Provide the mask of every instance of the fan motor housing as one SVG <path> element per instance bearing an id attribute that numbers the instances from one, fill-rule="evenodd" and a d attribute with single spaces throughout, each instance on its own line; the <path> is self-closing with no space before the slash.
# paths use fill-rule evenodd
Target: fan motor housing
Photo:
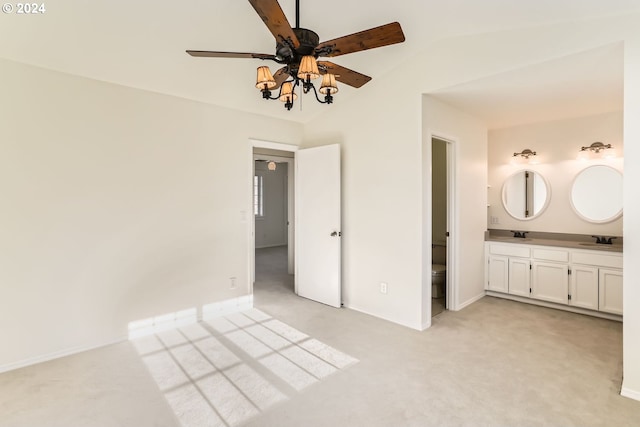
<path id="1" fill-rule="evenodd" d="M 302 56 L 311 55 L 315 55 L 315 49 L 319 44 L 319 36 L 314 31 L 302 28 L 292 28 L 300 44 L 298 48 L 294 49 L 288 42 L 278 42 L 276 46 L 276 55 L 286 59 L 289 62 L 298 62 Z"/>

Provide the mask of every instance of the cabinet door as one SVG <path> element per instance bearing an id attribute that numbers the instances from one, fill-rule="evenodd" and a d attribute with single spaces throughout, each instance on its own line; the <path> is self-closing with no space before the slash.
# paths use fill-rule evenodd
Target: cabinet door
<path id="1" fill-rule="evenodd" d="M 568 304 L 568 264 L 562 264 L 533 261 L 532 266 L 532 287 L 531 297 L 542 300 L 563 304 Z"/>
<path id="2" fill-rule="evenodd" d="M 488 290 L 499 292 L 508 292 L 508 257 L 500 256 L 492 256 L 489 257 L 488 272 Z"/>
<path id="3" fill-rule="evenodd" d="M 530 288 L 531 266 L 529 259 L 511 258 L 509 260 L 508 283 L 508 290 L 509 294 L 529 297 L 530 293 Z"/>
<path id="4" fill-rule="evenodd" d="M 574 265 L 571 267 L 570 292 L 571 298 L 568 303 L 573 306 L 596 310 L 598 309 L 598 302 L 599 298 L 598 287 L 598 268 L 587 266 Z"/>
<path id="5" fill-rule="evenodd" d="M 601 268 L 599 271 L 599 310 L 604 312 L 622 315 L 623 313 L 623 289 L 622 270 Z"/>

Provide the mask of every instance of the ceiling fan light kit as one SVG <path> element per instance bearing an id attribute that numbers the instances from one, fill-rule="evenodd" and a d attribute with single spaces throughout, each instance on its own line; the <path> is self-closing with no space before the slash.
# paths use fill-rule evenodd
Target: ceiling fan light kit
<path id="1" fill-rule="evenodd" d="M 261 66 L 257 68 L 256 88 L 260 90 L 263 99 L 281 100 L 287 110 L 291 110 L 293 103 L 297 98 L 296 90 L 299 86 L 305 95 L 312 91 L 319 103 L 328 104 L 333 103 L 333 95 L 338 92 L 337 81 L 358 88 L 370 81 L 370 77 L 328 61 L 318 61 L 318 57 L 332 57 L 403 42 L 405 38 L 399 23 L 395 22 L 321 43 L 318 35 L 314 31 L 299 27 L 299 0 L 296 0 L 296 28 L 291 27 L 277 0 L 248 0 L 276 40 L 276 55 L 252 53 L 186 50 L 189 55 L 197 57 L 248 58 L 271 60 L 284 66 L 272 74 L 268 66 Z M 311 82 L 323 76 L 319 89 Z M 277 96 L 272 96 L 272 90 L 279 88 Z M 324 95 L 322 100 L 317 93 Z"/>

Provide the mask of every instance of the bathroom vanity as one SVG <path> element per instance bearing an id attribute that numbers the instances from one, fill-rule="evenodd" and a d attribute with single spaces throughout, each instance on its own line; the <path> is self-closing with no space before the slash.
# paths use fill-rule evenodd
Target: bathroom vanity
<path id="1" fill-rule="evenodd" d="M 603 244 L 587 241 L 558 240 L 547 238 L 517 238 L 487 233 L 485 245 L 485 291 L 489 295 L 616 320 L 622 320 L 623 308 L 623 261 L 621 244 Z"/>
<path id="2" fill-rule="evenodd" d="M 619 220 L 622 215 L 622 173 L 610 165 L 592 164 L 577 171 L 569 187 L 547 168 L 547 172 L 556 178 L 555 206 L 551 198 L 551 181 L 547 180 L 540 171 L 530 167 L 512 173 L 504 178 L 501 195 L 501 205 L 490 209 L 489 217 L 505 212 L 512 218 L 507 225 L 518 229 L 490 229 L 485 236 L 485 292 L 489 295 L 616 320 L 623 320 L 623 245 L 622 236 L 574 234 L 528 231 L 537 226 L 556 229 L 565 227 L 571 230 L 587 230 L 594 234 L 605 232 L 621 235 L 622 227 Z M 544 217 L 551 206 L 556 209 L 547 216 L 559 220 L 560 226 Z M 569 223 L 576 220 L 575 228 Z"/>

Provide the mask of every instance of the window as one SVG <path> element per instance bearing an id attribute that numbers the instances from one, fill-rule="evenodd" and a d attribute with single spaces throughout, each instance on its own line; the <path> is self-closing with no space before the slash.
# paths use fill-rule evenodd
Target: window
<path id="1" fill-rule="evenodd" d="M 263 186 L 263 175 L 254 175 L 254 188 L 253 195 L 254 213 L 255 217 L 264 217 L 264 209 Z"/>

